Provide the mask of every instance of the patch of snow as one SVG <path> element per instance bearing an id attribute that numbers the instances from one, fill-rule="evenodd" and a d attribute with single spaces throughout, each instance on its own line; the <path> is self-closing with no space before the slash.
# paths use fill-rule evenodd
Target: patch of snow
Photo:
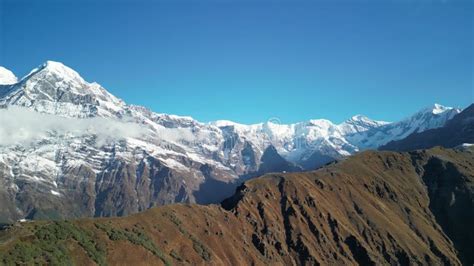
<path id="1" fill-rule="evenodd" d="M 166 158 L 168 159 L 161 159 L 162 162 L 167 166 L 172 169 L 177 169 L 187 171 L 189 171 L 189 168 L 185 166 L 179 162 L 171 158 Z"/>
<path id="2" fill-rule="evenodd" d="M 17 77 L 9 70 L 4 67 L 0 66 L 0 85 L 9 85 L 16 84 L 18 81 Z"/>
<path id="3" fill-rule="evenodd" d="M 446 107 L 439 104 L 435 103 L 433 107 L 432 108 L 432 113 L 435 114 L 440 114 L 446 111 L 453 109 L 454 108 L 448 107 Z"/>

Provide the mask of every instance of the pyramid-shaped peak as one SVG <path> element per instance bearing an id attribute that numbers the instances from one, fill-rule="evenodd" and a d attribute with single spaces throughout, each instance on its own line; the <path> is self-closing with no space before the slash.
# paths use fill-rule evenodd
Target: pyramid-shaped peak
<path id="1" fill-rule="evenodd" d="M 53 76 L 58 80 L 62 80 L 67 82 L 74 81 L 81 83 L 87 83 L 75 70 L 67 66 L 60 62 L 48 60 L 36 68 L 35 68 L 28 74 L 22 78 L 22 81 L 25 81 L 35 77 L 42 79 L 47 78 Z"/>
<path id="2" fill-rule="evenodd" d="M 72 69 L 61 62 L 49 60 L 45 62 L 42 65 L 43 68 L 47 68 L 53 70 L 63 70 L 65 69 L 72 70 Z"/>
<path id="3" fill-rule="evenodd" d="M 64 79 L 69 80 L 77 80 L 83 82 L 84 82 L 83 78 L 73 69 L 60 62 L 54 61 L 47 61 L 41 65 L 37 70 L 38 71 L 31 71 L 38 73 L 38 72 L 55 74 L 56 75 Z"/>
<path id="4" fill-rule="evenodd" d="M 451 110 L 455 109 L 453 107 L 449 107 L 441 105 L 442 104 L 435 103 L 435 104 L 428 106 L 422 109 L 419 113 L 425 113 L 440 114 L 450 110 Z"/>
<path id="5" fill-rule="evenodd" d="M 445 111 L 453 109 L 452 107 L 447 107 L 437 103 L 435 103 L 432 108 L 432 112 L 435 114 L 444 112 Z"/>
<path id="6" fill-rule="evenodd" d="M 76 71 L 60 62 L 52 61 L 47 61 L 33 70 L 18 83 L 4 93 L 3 97 L 5 105 L 18 105 L 35 109 L 45 113 L 53 114 L 70 117 L 89 117 L 100 116 L 109 117 L 120 116 L 124 111 L 126 104 L 121 100 L 114 96 L 98 84 L 86 82 Z"/>

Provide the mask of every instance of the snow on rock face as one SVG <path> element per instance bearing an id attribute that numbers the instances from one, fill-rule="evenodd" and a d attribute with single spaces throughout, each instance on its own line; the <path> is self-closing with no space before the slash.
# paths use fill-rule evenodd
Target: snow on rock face
<path id="1" fill-rule="evenodd" d="M 430 129 L 441 127 L 446 124 L 447 121 L 451 119 L 462 110 L 459 109 L 435 104 L 435 105 L 425 108 L 414 114 L 398 122 L 388 123 L 374 129 L 368 130 L 359 134 L 353 134 L 348 136 L 349 141 L 362 149 L 376 148 L 389 142 L 395 140 L 399 140 L 404 138 L 413 133 L 421 132 Z"/>
<path id="2" fill-rule="evenodd" d="M 37 75 L 35 74 L 42 73 L 48 75 L 56 76 L 66 82 L 70 82 L 85 83 L 84 79 L 75 71 L 72 69 L 59 62 L 51 61 L 47 61 L 39 67 L 33 70 L 28 76 Z"/>
<path id="3" fill-rule="evenodd" d="M 431 107 L 425 109 L 431 111 L 431 113 L 436 114 L 440 114 L 450 110 L 454 108 L 448 107 L 446 107 L 436 103 Z"/>
<path id="4" fill-rule="evenodd" d="M 360 133 L 368 130 L 372 128 L 376 128 L 389 124 L 389 122 L 381 121 L 376 121 L 362 115 L 357 115 L 339 125 L 340 130 L 345 134 L 349 134 Z"/>
<path id="5" fill-rule="evenodd" d="M 282 155 L 287 159 L 293 162 L 297 162 L 309 156 L 316 151 L 322 152 L 327 155 L 338 157 L 350 155 L 359 149 L 347 141 L 345 137 L 352 134 L 361 133 L 388 124 L 388 122 L 372 120 L 366 117 L 360 116 L 356 116 L 338 125 L 326 119 L 317 119 L 291 124 L 279 124 L 270 122 L 251 125 L 245 125 L 223 120 L 212 123 L 222 129 L 232 130 L 238 136 L 250 142 L 263 151 L 269 145 L 273 145 L 278 151 Z"/>
<path id="6" fill-rule="evenodd" d="M 4 67 L 0 66 L 0 85 L 9 85 L 14 84 L 18 82 L 17 77 L 9 70 Z"/>

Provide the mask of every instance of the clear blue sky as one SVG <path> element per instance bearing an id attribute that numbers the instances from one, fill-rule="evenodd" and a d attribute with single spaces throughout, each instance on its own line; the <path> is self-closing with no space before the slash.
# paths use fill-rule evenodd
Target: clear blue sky
<path id="1" fill-rule="evenodd" d="M 226 0 L 174 1 L 104 1 L 0 0 L 0 63 L 21 76 L 46 60 L 60 61 L 74 68 L 88 81 L 97 81 L 114 94 L 129 103 L 147 106 L 155 111 L 190 116 L 202 121 L 226 119 L 247 123 L 261 122 L 275 116 L 285 123 L 323 117 L 339 123 L 355 114 L 364 114 L 375 119 L 396 120 L 406 116 L 423 107 L 437 102 L 445 105 L 465 107 L 474 101 L 473 89 L 473 6 L 474 1 L 439 0 L 345 1 Z"/>

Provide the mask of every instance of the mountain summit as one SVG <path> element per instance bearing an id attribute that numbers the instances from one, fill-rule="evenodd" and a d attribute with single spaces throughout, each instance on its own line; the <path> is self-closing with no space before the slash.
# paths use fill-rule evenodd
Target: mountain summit
<path id="1" fill-rule="evenodd" d="M 474 142 L 474 104 L 472 104 L 460 113 L 446 123 L 443 127 L 439 127 L 420 132 L 416 132 L 403 139 L 390 142 L 380 147 L 381 150 L 385 150 L 408 151 L 418 149 L 426 149 L 434 146 L 453 147 L 466 144 L 471 146 Z"/>
<path id="2" fill-rule="evenodd" d="M 55 77 L 65 82 L 69 82 L 86 83 L 82 77 L 76 71 L 60 62 L 52 61 L 47 61 L 31 71 L 27 76 L 28 78 L 34 75 L 41 74 L 43 78 L 46 75 L 57 76 Z"/>
<path id="3" fill-rule="evenodd" d="M 430 106 L 424 109 L 425 113 L 427 110 L 428 112 L 431 111 L 431 113 L 436 114 L 440 114 L 453 109 L 454 108 L 448 107 L 446 107 L 442 105 L 436 103 L 432 106 Z"/>
<path id="4" fill-rule="evenodd" d="M 13 105 L 31 108 L 39 112 L 70 117 L 77 117 L 81 118 L 98 116 L 107 117 L 117 117 L 122 110 L 125 104 L 120 100 L 111 94 L 98 84 L 86 82 L 77 72 L 61 63 L 52 61 L 48 61 L 33 70 L 18 83 L 11 86 L 6 94 L 0 100 L 0 104 L 7 105 Z"/>

